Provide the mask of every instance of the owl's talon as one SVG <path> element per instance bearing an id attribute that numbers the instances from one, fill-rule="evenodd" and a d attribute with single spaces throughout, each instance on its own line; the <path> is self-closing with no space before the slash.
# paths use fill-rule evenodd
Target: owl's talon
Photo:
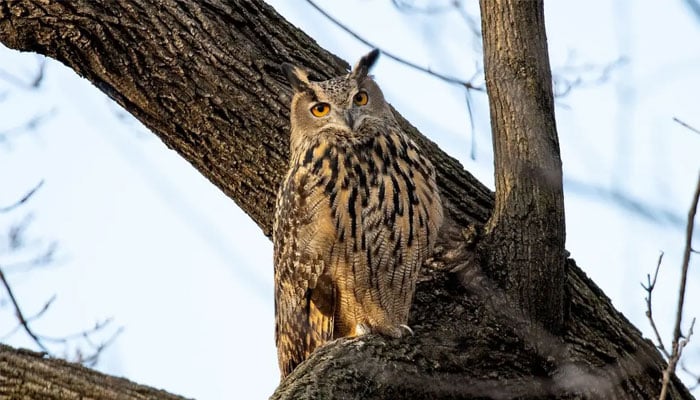
<path id="1" fill-rule="evenodd" d="M 409 334 L 410 332 L 411 336 L 415 336 L 415 334 L 413 330 L 407 325 L 403 324 L 402 324 L 398 326 L 403 329 L 406 330 Z"/>
<path id="2" fill-rule="evenodd" d="M 355 328 L 355 336 L 359 336 L 371 333 L 371 331 L 370 327 L 364 324 L 357 324 Z"/>

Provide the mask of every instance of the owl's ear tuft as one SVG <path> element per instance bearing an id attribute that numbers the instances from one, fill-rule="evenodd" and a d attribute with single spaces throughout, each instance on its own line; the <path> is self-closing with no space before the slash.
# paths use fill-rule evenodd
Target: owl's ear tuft
<path id="1" fill-rule="evenodd" d="M 374 49 L 362 57 L 356 64 L 350 74 L 354 78 L 358 80 L 364 79 L 367 75 L 369 71 L 378 59 L 380 53 L 379 49 Z"/>
<path id="2" fill-rule="evenodd" d="M 289 63 L 283 63 L 281 66 L 282 71 L 284 72 L 290 84 L 294 90 L 298 92 L 305 91 L 309 90 L 309 85 L 308 72 L 305 70 Z"/>

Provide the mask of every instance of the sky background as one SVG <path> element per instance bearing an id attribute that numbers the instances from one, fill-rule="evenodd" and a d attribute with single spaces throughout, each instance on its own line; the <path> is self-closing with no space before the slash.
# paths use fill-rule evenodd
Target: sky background
<path id="1" fill-rule="evenodd" d="M 267 398 L 279 380 L 273 334 L 272 244 L 246 214 L 198 172 L 96 88 L 59 63 L 48 59 L 41 86 L 28 91 L 15 81 L 30 82 L 42 58 L 0 47 L 0 207 L 12 204 L 43 179 L 44 184 L 28 202 L 0 217 L 0 262 L 25 313 L 32 316 L 55 294 L 53 305 L 31 327 L 40 334 L 59 337 L 88 329 L 99 321 L 112 317 L 114 321 L 94 337 L 95 343 L 108 338 L 121 326 L 124 330 L 102 354 L 96 369 L 186 396 L 202 399 Z M 700 18 L 681 0 L 659 1 L 551 0 L 545 3 L 551 64 L 559 93 L 579 77 L 583 83 L 555 101 L 565 180 L 568 249 L 579 266 L 606 292 L 616 307 L 648 337 L 653 336 L 645 316 L 644 290 L 639 286 L 654 269 L 660 252 L 666 252 L 654 298 L 655 319 L 665 340 L 671 338 L 684 237 L 685 221 L 700 167 L 700 136 L 673 121 L 673 116 L 700 128 Z M 326 0 L 317 4 L 379 48 L 441 73 L 482 84 L 480 42 L 472 30 L 480 28 L 477 2 L 465 1 L 459 13 L 450 1 L 416 1 L 412 4 L 446 9 L 430 14 L 400 11 L 388 0 L 334 2 Z M 471 92 L 474 130 L 470 128 L 464 90 L 382 56 L 372 72 L 388 99 L 403 115 L 492 189 L 493 167 L 487 100 L 483 93 Z M 299 0 L 268 1 L 277 11 L 327 49 L 352 63 L 371 49 L 342 31 L 311 7 Z M 6 336 L 17 325 L 5 292 L 0 289 L 0 340 L 13 346 L 37 349 L 22 332 Z M 691 262 L 684 325 L 700 313 L 700 276 L 697 257 Z M 693 339 L 685 351 L 686 366 L 700 374 L 700 339 Z M 53 263 L 32 268 L 24 264 L 56 241 Z M 52 351 L 72 357 L 80 349 L 90 352 L 85 341 L 51 345 Z M 11 249 L 8 231 L 27 220 L 22 248 Z M 37 116 L 46 116 L 31 130 L 13 130 Z"/>

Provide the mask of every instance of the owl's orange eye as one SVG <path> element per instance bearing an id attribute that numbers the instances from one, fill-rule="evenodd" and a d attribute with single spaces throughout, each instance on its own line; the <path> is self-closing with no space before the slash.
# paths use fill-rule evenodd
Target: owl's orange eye
<path id="1" fill-rule="evenodd" d="M 353 97 L 353 101 L 355 105 L 359 106 L 363 106 L 367 104 L 368 102 L 368 96 L 366 92 L 364 91 L 360 91 Z"/>
<path id="2" fill-rule="evenodd" d="M 314 116 L 318 117 L 322 117 L 328 114 L 330 110 L 330 105 L 327 103 L 318 103 L 311 108 L 311 112 Z"/>

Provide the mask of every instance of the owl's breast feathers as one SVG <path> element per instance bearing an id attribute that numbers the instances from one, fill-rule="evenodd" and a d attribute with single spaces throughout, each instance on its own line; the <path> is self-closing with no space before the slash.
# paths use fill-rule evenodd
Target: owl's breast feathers
<path id="1" fill-rule="evenodd" d="M 419 268 L 428 256 L 442 221 L 442 208 L 435 182 L 433 167 L 413 142 L 398 130 L 392 128 L 388 131 L 366 136 L 358 141 L 336 140 L 326 135 L 321 135 L 293 154 L 290 170 L 279 192 L 274 231 L 275 253 L 275 296 L 278 348 L 283 375 L 305 359 L 314 348 L 336 337 L 353 335 L 357 324 L 363 324 L 372 330 L 393 335 L 399 325 L 406 324 Z"/>

